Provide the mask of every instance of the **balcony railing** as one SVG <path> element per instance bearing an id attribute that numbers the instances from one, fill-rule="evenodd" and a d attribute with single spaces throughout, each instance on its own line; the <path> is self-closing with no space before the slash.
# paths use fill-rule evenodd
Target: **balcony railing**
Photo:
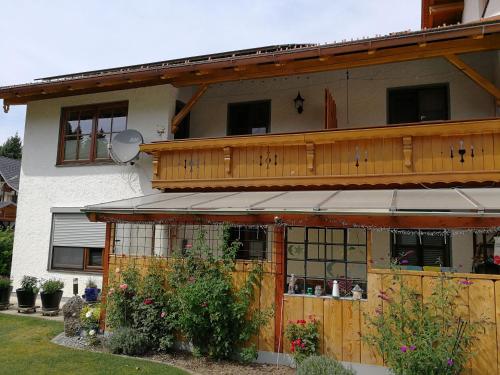
<path id="1" fill-rule="evenodd" d="M 445 184 L 500 181 L 500 119 L 481 120 L 356 129 L 283 134 L 273 134 L 157 142 L 142 145 L 141 150 L 153 155 L 153 187 L 165 189 L 239 188 L 245 187 L 268 188 L 301 187 L 392 186 L 423 184 Z"/>

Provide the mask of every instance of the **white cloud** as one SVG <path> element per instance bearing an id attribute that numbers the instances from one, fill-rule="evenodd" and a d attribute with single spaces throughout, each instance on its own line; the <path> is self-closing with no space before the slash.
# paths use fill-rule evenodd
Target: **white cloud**
<path id="1" fill-rule="evenodd" d="M 38 77 L 163 60 L 193 55 L 284 43 L 323 43 L 411 29 L 418 29 L 420 24 L 420 0 L 365 0 L 351 1 L 329 0 L 227 0 L 213 1 L 195 0 L 177 1 L 145 0 L 141 1 L 123 0 L 104 1 L 100 0 L 75 1 L 57 0 L 46 1 L 34 0 L 3 1 L 0 14 L 0 85 L 29 82 Z M 12 107 L 8 115 L 0 113 L 0 143 L 16 132 L 23 133 L 25 107 Z"/>

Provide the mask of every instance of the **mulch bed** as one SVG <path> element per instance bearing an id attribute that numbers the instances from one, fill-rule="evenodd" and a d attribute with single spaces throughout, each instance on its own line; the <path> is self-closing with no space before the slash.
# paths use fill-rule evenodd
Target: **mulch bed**
<path id="1" fill-rule="evenodd" d="M 166 354 L 150 354 L 143 357 L 132 357 L 163 363 L 186 370 L 196 375 L 245 375 L 266 374 L 289 375 L 295 374 L 295 370 L 286 366 L 281 366 L 261 364 L 248 364 L 248 365 L 225 361 L 214 361 L 204 358 L 197 358 L 186 352 L 174 352 Z M 68 337 L 62 332 L 51 341 L 57 344 L 76 349 L 93 351 L 108 352 L 105 348 L 101 347 L 89 346 L 83 338 L 79 337 Z"/>

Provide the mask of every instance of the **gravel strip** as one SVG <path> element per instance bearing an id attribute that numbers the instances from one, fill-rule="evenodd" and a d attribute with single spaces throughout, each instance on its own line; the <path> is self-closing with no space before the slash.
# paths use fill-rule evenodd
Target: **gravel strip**
<path id="1" fill-rule="evenodd" d="M 125 357 L 163 363 L 185 370 L 190 373 L 196 375 L 232 375 L 236 374 L 241 375 L 273 374 L 280 375 L 291 375 L 295 374 L 295 370 L 286 366 L 282 366 L 259 364 L 254 364 L 244 365 L 233 362 L 221 361 L 214 361 L 204 358 L 193 357 L 190 353 L 182 352 L 175 352 L 166 354 L 152 354 L 141 357 L 135 357 L 121 356 Z M 52 339 L 51 341 L 56 344 L 74 349 L 85 350 L 96 352 L 106 352 L 106 350 L 100 346 L 90 346 L 83 337 L 67 337 L 63 332 Z"/>

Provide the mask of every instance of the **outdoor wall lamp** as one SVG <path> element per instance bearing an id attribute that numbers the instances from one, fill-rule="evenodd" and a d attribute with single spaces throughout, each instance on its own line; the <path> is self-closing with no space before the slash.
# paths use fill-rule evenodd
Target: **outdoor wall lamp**
<path id="1" fill-rule="evenodd" d="M 295 107 L 298 113 L 300 114 L 303 112 L 304 106 L 304 101 L 305 99 L 301 97 L 300 92 L 300 90 L 294 100 Z"/>

